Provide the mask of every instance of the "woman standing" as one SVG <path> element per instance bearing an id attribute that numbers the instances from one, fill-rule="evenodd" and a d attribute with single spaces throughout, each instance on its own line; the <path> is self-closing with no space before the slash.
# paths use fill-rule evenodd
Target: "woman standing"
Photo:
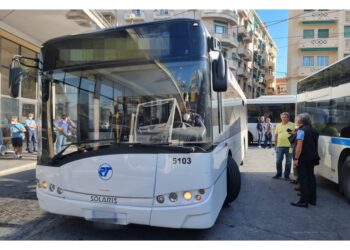
<path id="1" fill-rule="evenodd" d="M 11 121 L 10 132 L 11 130 L 11 138 L 12 144 L 14 148 L 15 153 L 14 156 L 16 158 L 22 158 L 22 154 L 23 138 L 24 134 L 26 131 L 25 127 L 20 123 L 19 124 L 17 116 L 12 116 Z"/>
<path id="2" fill-rule="evenodd" d="M 267 146 L 267 144 L 269 145 L 268 148 L 271 148 L 272 146 L 272 126 L 273 126 L 271 122 L 270 118 L 266 118 L 266 122 L 265 126 L 266 130 L 265 133 L 265 137 L 264 148 L 268 147 Z"/>

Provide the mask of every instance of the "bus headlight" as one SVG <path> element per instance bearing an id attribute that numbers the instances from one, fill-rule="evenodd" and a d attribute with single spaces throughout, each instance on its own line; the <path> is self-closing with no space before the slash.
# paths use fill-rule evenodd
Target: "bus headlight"
<path id="1" fill-rule="evenodd" d="M 40 186 L 42 187 L 40 188 L 47 189 L 49 185 L 47 181 L 42 181 Z"/>
<path id="2" fill-rule="evenodd" d="M 190 205 L 202 202 L 206 200 L 210 195 L 213 188 L 214 187 L 209 187 L 211 188 L 203 189 L 198 189 L 182 191 L 168 193 L 166 194 L 159 194 L 154 197 L 154 205 L 157 206 L 183 206 Z"/>
<path id="3" fill-rule="evenodd" d="M 191 200 L 192 198 L 192 193 L 187 191 L 183 193 L 183 196 L 185 200 Z"/>

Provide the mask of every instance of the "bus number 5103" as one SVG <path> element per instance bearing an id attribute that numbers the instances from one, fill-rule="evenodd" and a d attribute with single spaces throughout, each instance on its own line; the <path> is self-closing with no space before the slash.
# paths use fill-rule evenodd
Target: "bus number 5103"
<path id="1" fill-rule="evenodd" d="M 173 165 L 177 165 L 181 164 L 179 165 L 184 165 L 191 164 L 191 158 L 182 157 L 184 158 L 179 157 L 181 158 L 173 158 Z"/>

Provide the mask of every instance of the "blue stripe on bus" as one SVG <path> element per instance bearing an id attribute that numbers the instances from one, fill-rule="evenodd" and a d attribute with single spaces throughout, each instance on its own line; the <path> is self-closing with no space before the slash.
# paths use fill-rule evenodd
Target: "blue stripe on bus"
<path id="1" fill-rule="evenodd" d="M 339 138 L 333 137 L 331 139 L 331 143 L 333 144 L 337 144 L 341 145 L 350 146 L 350 139 L 343 138 Z"/>

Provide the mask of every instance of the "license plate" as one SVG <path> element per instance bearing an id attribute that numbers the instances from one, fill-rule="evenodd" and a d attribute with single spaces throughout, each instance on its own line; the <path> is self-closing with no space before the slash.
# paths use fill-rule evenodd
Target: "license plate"
<path id="1" fill-rule="evenodd" d="M 117 213 L 112 212 L 110 211 L 96 210 L 92 210 L 92 218 L 90 218 L 94 221 L 106 222 L 111 223 L 117 223 L 118 219 L 117 217 Z"/>
<path id="2" fill-rule="evenodd" d="M 90 201 L 93 202 L 98 203 L 115 204 L 117 204 L 117 198 L 116 196 L 112 196 L 96 195 L 91 195 L 90 197 Z"/>

